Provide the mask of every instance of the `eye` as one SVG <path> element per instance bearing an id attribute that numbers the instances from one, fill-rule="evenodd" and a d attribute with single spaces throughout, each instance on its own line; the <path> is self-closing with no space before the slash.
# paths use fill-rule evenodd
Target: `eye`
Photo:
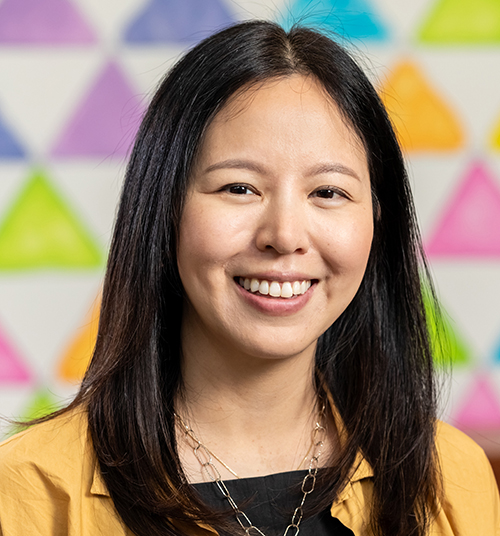
<path id="1" fill-rule="evenodd" d="M 331 189 L 323 189 L 315 192 L 315 195 L 318 197 L 330 199 L 336 196 L 337 194 L 338 193 Z"/>
<path id="2" fill-rule="evenodd" d="M 250 186 L 243 184 L 231 184 L 226 186 L 221 190 L 237 195 L 242 195 L 255 194 L 255 192 Z"/>
<path id="3" fill-rule="evenodd" d="M 324 199 L 332 199 L 340 197 L 348 197 L 344 192 L 336 188 L 330 187 L 323 187 L 314 191 L 311 195 L 312 197 L 316 197 Z"/>

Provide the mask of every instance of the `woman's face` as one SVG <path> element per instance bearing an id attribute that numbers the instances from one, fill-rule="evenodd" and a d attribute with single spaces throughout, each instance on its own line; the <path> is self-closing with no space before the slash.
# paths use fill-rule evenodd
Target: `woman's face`
<path id="1" fill-rule="evenodd" d="M 367 160 L 360 140 L 342 118 L 337 107 L 313 78 L 297 76 L 273 80 L 237 95 L 218 113 L 206 132 L 193 173 L 181 221 L 178 249 L 178 268 L 187 298 L 183 319 L 183 336 L 199 342 L 200 348 L 215 348 L 242 355 L 272 359 L 313 354 L 318 337 L 337 319 L 354 297 L 363 277 L 370 251 L 373 233 L 372 201 Z"/>

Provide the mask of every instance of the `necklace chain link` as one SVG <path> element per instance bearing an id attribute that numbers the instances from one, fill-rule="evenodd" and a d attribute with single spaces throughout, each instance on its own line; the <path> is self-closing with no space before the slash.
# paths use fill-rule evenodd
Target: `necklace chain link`
<path id="1" fill-rule="evenodd" d="M 245 513 L 241 511 L 231 495 L 218 469 L 213 462 L 214 458 L 225 467 L 231 473 L 239 479 L 238 475 L 208 449 L 198 438 L 193 430 L 178 414 L 174 413 L 186 437 L 190 438 L 194 444 L 193 449 L 194 454 L 206 476 L 216 485 L 233 510 L 236 520 L 244 532 L 246 536 L 266 536 L 260 529 L 253 524 Z M 294 511 L 290 523 L 284 531 L 283 536 L 297 536 L 300 530 L 300 526 L 304 513 L 303 509 L 307 496 L 314 491 L 319 467 L 319 459 L 323 449 L 326 432 L 326 425 L 325 421 L 326 409 L 324 401 L 320 398 L 321 406 L 318 419 L 312 431 L 312 448 L 314 452 L 310 460 L 308 471 L 303 480 L 301 486 L 302 497 L 300 504 Z"/>

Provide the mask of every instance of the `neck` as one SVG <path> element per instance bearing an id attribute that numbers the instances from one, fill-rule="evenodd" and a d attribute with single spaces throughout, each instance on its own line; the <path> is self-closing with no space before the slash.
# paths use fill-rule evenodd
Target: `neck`
<path id="1" fill-rule="evenodd" d="M 203 352 L 184 344 L 182 370 L 184 390 L 182 398 L 178 401 L 180 410 L 197 422 L 217 422 L 218 427 L 227 428 L 226 432 L 232 430 L 239 435 L 245 430 L 254 435 L 260 427 L 266 427 L 273 421 L 273 425 L 285 424 L 289 426 L 291 419 L 298 419 L 302 416 L 309 415 L 316 401 L 316 395 L 314 383 L 314 348 L 310 348 L 305 352 L 283 359 L 243 355 L 205 347 Z M 289 422 L 283 424 L 283 417 Z"/>
<path id="2" fill-rule="evenodd" d="M 183 392 L 176 403 L 176 411 L 194 431 L 201 442 L 227 463 L 240 476 L 257 476 L 296 469 L 311 447 L 311 433 L 318 418 L 317 395 L 314 384 L 314 347 L 295 356 L 277 359 L 266 357 L 258 357 L 225 352 L 207 346 L 201 351 L 199 344 L 187 342 L 183 346 Z M 200 481 L 199 463 L 193 458 L 191 450 L 180 429 L 179 442 L 180 454 L 189 478 L 194 481 Z M 226 471 L 225 478 L 233 478 Z"/>

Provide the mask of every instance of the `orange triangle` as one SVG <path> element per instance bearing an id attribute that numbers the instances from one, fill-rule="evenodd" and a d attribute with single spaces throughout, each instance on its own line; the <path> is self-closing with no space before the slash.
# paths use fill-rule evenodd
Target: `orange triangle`
<path id="1" fill-rule="evenodd" d="M 80 328 L 65 352 L 61 361 L 58 371 L 58 376 L 64 380 L 72 383 L 81 381 L 90 362 L 94 349 L 98 330 L 100 306 L 100 299 L 95 301 L 87 317 L 85 324 Z"/>
<path id="2" fill-rule="evenodd" d="M 391 117 L 403 149 L 407 151 L 446 151 L 460 148 L 464 143 L 464 135 L 460 125 L 450 108 L 429 84 L 418 67 L 409 61 L 398 64 L 381 88 L 381 97 Z"/>

